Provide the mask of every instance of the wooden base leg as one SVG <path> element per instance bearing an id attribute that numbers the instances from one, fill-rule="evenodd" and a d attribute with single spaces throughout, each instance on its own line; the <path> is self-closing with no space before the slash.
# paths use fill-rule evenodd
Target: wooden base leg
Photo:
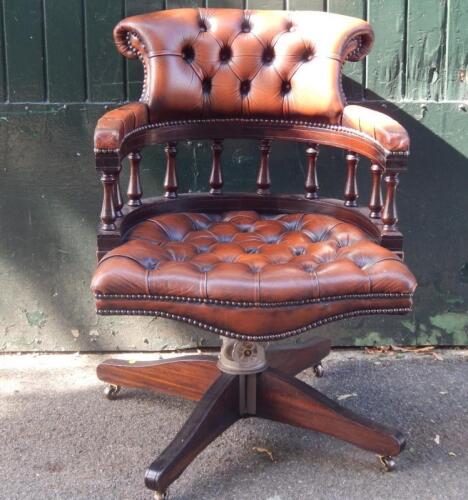
<path id="1" fill-rule="evenodd" d="M 157 492 L 161 495 L 165 492 L 170 484 L 178 478 L 195 457 L 217 437 L 240 418 L 239 409 L 239 376 L 222 373 L 206 393 L 180 431 L 171 443 L 146 471 L 145 483 L 148 488 Z"/>
<path id="2" fill-rule="evenodd" d="M 147 361 L 133 362 L 124 360 L 112 359 L 106 360 L 97 367 L 97 375 L 99 379 L 112 385 L 137 388 L 145 388 L 195 401 L 199 401 L 220 374 L 216 364 L 217 356 L 193 355 L 158 361 Z"/>
<path id="3" fill-rule="evenodd" d="M 325 357 L 330 353 L 331 347 L 330 339 L 316 338 L 307 343 L 290 346 L 289 345 L 274 347 L 267 351 L 267 358 L 269 366 L 277 369 L 283 373 L 295 375 L 307 368 L 318 366 Z"/>
<path id="4" fill-rule="evenodd" d="M 257 416 L 309 429 L 330 435 L 350 443 L 366 450 L 374 452 L 385 457 L 398 455 L 404 449 L 405 439 L 400 432 L 361 417 L 342 407 L 313 388 L 301 381 L 288 375 L 283 374 L 273 369 L 269 369 L 258 376 L 257 399 Z"/>

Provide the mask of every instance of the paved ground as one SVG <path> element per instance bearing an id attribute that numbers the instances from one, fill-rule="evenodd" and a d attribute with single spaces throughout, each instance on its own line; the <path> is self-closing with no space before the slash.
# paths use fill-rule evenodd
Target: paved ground
<path id="1" fill-rule="evenodd" d="M 171 499 L 295 500 L 304 499 L 468 499 L 468 351 L 441 351 L 443 360 L 420 354 L 394 356 L 362 354 L 358 351 L 333 352 L 326 362 L 326 376 L 318 381 L 307 371 L 301 377 L 350 408 L 404 430 L 408 438 L 408 448 L 398 459 L 398 470 L 390 474 L 382 473 L 375 456 L 328 437 L 259 419 L 242 420 L 206 449 L 170 489 Z M 143 484 L 143 471 L 176 433 L 193 407 L 192 403 L 154 394 L 146 391 L 125 390 L 118 401 L 107 401 L 101 395 L 101 385 L 94 376 L 94 368 L 103 356 L 53 355 L 4 356 L 0 357 L 0 499 L 22 499 L 151 499 L 151 495 Z M 255 447 L 270 450 L 275 460 L 258 451 Z"/>

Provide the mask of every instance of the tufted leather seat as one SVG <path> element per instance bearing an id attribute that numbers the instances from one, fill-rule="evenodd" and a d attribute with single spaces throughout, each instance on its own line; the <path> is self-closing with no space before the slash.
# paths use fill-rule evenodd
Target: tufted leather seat
<path id="1" fill-rule="evenodd" d="M 416 285 L 414 276 L 394 253 L 376 244 L 361 229 L 332 217 L 318 214 L 290 214 L 268 215 L 250 211 L 220 213 L 181 213 L 153 216 L 135 226 L 129 233 L 124 244 L 107 253 L 100 263 L 93 279 L 92 288 L 97 297 L 97 306 L 101 313 L 116 314 L 157 314 L 196 323 L 225 335 L 264 336 L 270 334 L 288 336 L 342 315 L 368 314 L 378 312 L 406 312 L 411 305 L 411 296 Z"/>
<path id="2" fill-rule="evenodd" d="M 115 29 L 114 36 L 119 51 L 129 58 L 139 58 L 145 67 L 145 80 L 140 104 L 131 104 L 109 112 L 99 121 L 95 135 L 95 150 L 118 150 L 127 136 L 143 126 L 171 121 L 210 118 L 252 118 L 301 120 L 318 127 L 331 126 L 370 137 L 389 152 L 404 152 L 409 149 L 408 133 L 390 117 L 361 106 L 347 106 L 341 85 L 341 69 L 344 62 L 361 60 L 369 51 L 373 42 L 373 33 L 369 23 L 359 19 L 321 12 L 297 12 L 226 9 L 176 9 L 130 17 L 119 23 Z"/>

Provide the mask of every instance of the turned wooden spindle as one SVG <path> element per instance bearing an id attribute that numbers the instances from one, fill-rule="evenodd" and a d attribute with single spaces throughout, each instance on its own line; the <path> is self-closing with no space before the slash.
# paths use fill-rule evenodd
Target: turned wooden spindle
<path id="1" fill-rule="evenodd" d="M 305 183 L 305 190 L 306 192 L 305 197 L 308 199 L 316 199 L 320 196 L 318 195 L 319 187 L 317 176 L 317 165 L 316 165 L 318 153 L 318 144 L 308 144 L 306 151 L 307 161 L 307 171 Z"/>
<path id="2" fill-rule="evenodd" d="M 120 184 L 120 175 L 122 168 L 123 167 L 120 167 L 116 176 L 115 177 L 115 181 L 113 186 L 113 190 L 114 204 L 115 214 L 117 218 L 122 217 L 123 198 L 122 196 Z"/>
<path id="3" fill-rule="evenodd" d="M 176 168 L 175 164 L 177 151 L 176 147 L 177 143 L 175 142 L 169 142 L 165 148 L 166 158 L 167 158 L 166 171 L 164 182 L 165 196 L 167 198 L 173 198 L 177 197 L 178 181 L 177 182 Z"/>
<path id="4" fill-rule="evenodd" d="M 221 155 L 223 148 L 222 140 L 214 140 L 212 145 L 213 159 L 211 172 L 209 181 L 210 189 L 210 194 L 221 194 L 223 185 L 224 184 L 223 179 L 221 163 Z"/>
<path id="5" fill-rule="evenodd" d="M 345 188 L 344 194 L 345 206 L 352 207 L 357 207 L 358 191 L 356 173 L 357 169 L 358 157 L 355 153 L 349 152 L 346 156 L 347 172 Z"/>
<path id="6" fill-rule="evenodd" d="M 103 171 L 101 178 L 101 182 L 103 186 L 103 200 L 100 218 L 102 223 L 101 228 L 106 231 L 116 230 L 115 222 L 116 216 L 114 201 L 114 193 L 116 181 L 116 175 L 113 173 Z"/>
<path id="7" fill-rule="evenodd" d="M 134 152 L 129 154 L 128 158 L 130 163 L 130 175 L 127 193 L 128 199 L 128 205 L 134 207 L 140 206 L 142 204 L 141 200 L 142 194 L 140 179 L 140 163 L 142 158 L 139 152 Z"/>
<path id="8" fill-rule="evenodd" d="M 398 220 L 396 201 L 396 192 L 399 181 L 398 177 L 398 173 L 392 172 L 388 173 L 384 176 L 384 180 L 386 185 L 386 194 L 385 201 L 382 214 L 382 221 L 384 224 L 384 229 L 394 229 Z"/>
<path id="9" fill-rule="evenodd" d="M 271 140 L 267 139 L 263 139 L 260 144 L 261 156 L 260 165 L 258 170 L 257 183 L 257 194 L 261 195 L 270 193 L 270 189 L 271 183 L 269 169 L 269 156 L 271 148 Z"/>
<path id="10" fill-rule="evenodd" d="M 371 191 L 371 195 L 369 203 L 370 217 L 373 218 L 380 218 L 382 209 L 382 191 L 381 186 L 382 170 L 381 166 L 376 164 L 372 164 L 371 169 L 372 180 Z"/>

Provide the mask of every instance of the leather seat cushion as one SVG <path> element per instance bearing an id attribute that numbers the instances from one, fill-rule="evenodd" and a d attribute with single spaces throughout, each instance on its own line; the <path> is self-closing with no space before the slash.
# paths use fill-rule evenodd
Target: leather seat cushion
<path id="1" fill-rule="evenodd" d="M 128 234 L 124 243 L 106 254 L 100 262 L 93 279 L 92 288 L 97 298 L 98 312 L 152 314 L 159 312 L 167 316 L 195 323 L 223 334 L 256 335 L 282 334 L 306 327 L 317 326 L 312 323 L 341 314 L 373 309 L 385 312 L 405 312 L 411 305 L 411 297 L 416 285 L 415 277 L 394 253 L 380 246 L 359 228 L 329 216 L 317 214 L 260 214 L 251 210 L 220 213 L 178 213 L 153 216 L 135 226 Z"/>

